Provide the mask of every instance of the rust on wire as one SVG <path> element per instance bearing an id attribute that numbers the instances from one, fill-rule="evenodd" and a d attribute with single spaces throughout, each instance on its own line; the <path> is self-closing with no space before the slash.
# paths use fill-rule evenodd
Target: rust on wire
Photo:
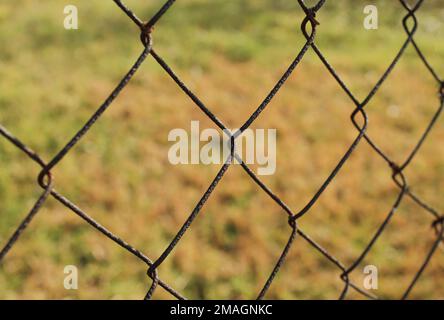
<path id="1" fill-rule="evenodd" d="M 350 280 L 350 275 L 366 257 L 392 220 L 400 205 L 406 198 L 410 198 L 434 218 L 432 226 L 436 233 L 436 238 L 409 286 L 398 298 L 405 299 L 409 296 L 440 245 L 444 240 L 444 216 L 413 192 L 410 188 L 404 171 L 415 158 L 439 118 L 444 107 L 444 83 L 421 50 L 414 38 L 418 25 L 416 14 L 425 0 L 418 0 L 414 6 L 410 6 L 406 0 L 398 1 L 407 12 L 402 21 L 407 37 L 397 54 L 381 77 L 362 102 L 356 97 L 329 62 L 315 43 L 317 29 L 320 24 L 316 17 L 317 12 L 322 9 L 327 0 L 320 0 L 313 7 L 308 7 L 303 0 L 297 0 L 306 17 L 301 21 L 301 31 L 307 40 L 290 65 L 262 102 L 236 133 L 230 137 L 230 155 L 206 191 L 167 247 L 156 260 L 152 260 L 143 253 L 94 220 L 91 216 L 67 198 L 56 191 L 51 170 L 60 163 L 83 138 L 125 88 L 148 56 L 152 57 L 164 70 L 177 85 L 213 123 L 223 130 L 227 127 L 211 111 L 186 85 L 159 54 L 153 48 L 153 28 L 164 14 L 171 9 L 176 0 L 167 0 L 148 22 L 144 22 L 120 0 L 112 0 L 140 29 L 140 36 L 144 49 L 131 68 L 104 102 L 90 118 L 56 155 L 48 162 L 43 161 L 37 154 L 0 124 L 0 135 L 20 150 L 41 168 L 37 183 L 43 188 L 43 192 L 24 219 L 0 251 L 0 265 L 17 242 L 26 228 L 51 196 L 69 209 L 97 231 L 136 257 L 147 266 L 147 274 L 151 281 L 147 285 L 146 299 L 150 299 L 159 286 L 178 299 L 186 299 L 183 295 L 161 279 L 158 269 L 170 255 L 194 221 L 236 158 L 242 168 L 249 176 L 283 211 L 287 215 L 289 229 L 287 242 L 273 268 L 261 291 L 256 295 L 257 299 L 264 299 L 295 241 L 304 241 L 329 262 L 338 269 L 340 278 L 345 284 L 339 295 L 339 299 L 345 299 L 350 289 L 369 299 L 378 299 L 373 294 L 362 289 Z M 259 178 L 235 152 L 236 139 L 262 114 L 310 49 L 315 53 L 342 90 L 347 94 L 355 108 L 351 115 L 351 120 L 357 131 L 356 137 L 335 167 L 304 207 L 297 210 L 292 209 Z M 361 254 L 347 267 L 301 229 L 298 220 L 309 212 L 332 182 L 360 143 L 366 143 L 372 148 L 376 155 L 382 158 L 392 170 L 392 180 L 399 189 L 397 198 L 389 209 L 385 219 L 369 239 Z M 385 154 L 367 133 L 368 118 L 366 112 L 366 107 L 385 82 L 410 45 L 436 81 L 439 88 L 439 105 L 433 117 L 417 143 L 403 164 L 398 164 Z M 358 115 L 362 117 L 363 124 L 359 125 Z"/>

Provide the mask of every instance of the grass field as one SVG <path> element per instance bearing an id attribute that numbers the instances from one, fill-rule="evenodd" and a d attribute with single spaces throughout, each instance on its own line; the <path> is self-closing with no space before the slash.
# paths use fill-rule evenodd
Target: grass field
<path id="1" fill-rule="evenodd" d="M 153 259 L 162 253 L 211 182 L 221 166 L 172 166 L 168 161 L 168 132 L 175 128 L 189 128 L 191 120 L 201 120 L 201 127 L 215 128 L 202 112 L 185 96 L 152 58 L 148 58 L 128 87 L 81 142 L 54 170 L 56 188 L 99 222 Z M 79 8 L 79 30 L 66 31 L 63 27 L 65 1 L 18 0 L 0 3 L 0 123 L 49 161 L 67 142 L 105 99 L 142 51 L 137 28 L 111 1 L 70 0 Z M 212 111 L 232 129 L 241 126 L 262 101 L 306 41 L 299 29 L 303 14 L 296 1 L 256 0 L 179 0 L 157 25 L 153 35 L 155 49 Z M 159 268 L 160 277 L 189 298 L 254 298 L 265 283 L 290 234 L 285 213 L 237 166 L 229 168 L 228 172 L 172 255 Z M 28 298 L 141 299 L 151 283 L 145 265 L 96 231 L 54 199 L 49 200 L 0 266 L 0 299 Z M 358 133 L 349 118 L 355 107 L 313 52 L 309 51 L 281 91 L 252 127 L 277 129 L 277 173 L 262 180 L 296 211 L 304 206 L 329 174 Z M 391 179 L 391 168 L 363 141 L 335 180 L 311 211 L 300 220 L 299 226 L 347 266 L 358 257 L 395 202 L 399 191 Z M 375 0 L 380 15 L 379 30 L 368 31 L 363 28 L 363 8 L 369 1 L 328 1 L 317 17 L 320 22 L 316 43 L 354 93 L 363 100 L 393 59 L 406 37 L 401 22 L 406 10 L 396 1 Z M 369 134 L 393 160 L 403 162 L 439 106 L 437 85 L 411 47 L 368 107 Z M 374 293 L 383 298 L 399 298 L 420 266 L 435 237 L 431 216 L 407 198 L 372 251 L 351 277 L 361 285 L 364 265 L 373 264 L 379 268 L 379 289 Z M 297 239 L 266 298 L 279 299 L 337 298 L 343 286 L 339 271 L 303 240 Z M 4 139 L 0 139 L 0 248 L 42 193 L 35 181 L 40 169 Z M 444 185 L 444 128 L 440 120 L 406 174 L 412 189 L 438 210 L 444 210 L 442 192 Z M 417 41 L 439 74 L 444 76 L 444 5 L 428 0 L 418 14 Z M 441 247 L 410 297 L 414 298 L 444 298 L 444 255 Z M 148 20 L 163 1 L 125 1 L 141 19 Z M 64 265 L 76 265 L 79 269 L 79 289 L 68 291 L 63 288 Z M 160 288 L 154 298 L 164 299 L 172 297 Z M 361 298 L 351 291 L 349 299 Z"/>

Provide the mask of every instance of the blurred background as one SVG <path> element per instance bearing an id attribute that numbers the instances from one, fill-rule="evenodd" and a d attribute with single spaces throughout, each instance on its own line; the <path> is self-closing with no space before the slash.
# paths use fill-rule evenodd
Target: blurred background
<path id="1" fill-rule="evenodd" d="M 56 189 L 113 232 L 154 260 L 163 252 L 221 167 L 217 165 L 172 166 L 168 161 L 168 133 L 175 128 L 189 129 L 191 120 L 199 120 L 202 128 L 215 128 L 205 115 L 187 98 L 150 56 L 132 81 L 91 131 L 54 170 Z M 136 60 L 142 49 L 137 28 L 112 1 L 86 0 L 54 1 L 17 0 L 0 2 L 0 123 L 49 161 L 90 117 Z M 304 16 L 296 1 L 278 0 L 179 0 L 156 26 L 153 36 L 156 50 L 186 83 L 229 128 L 239 128 L 254 111 L 306 42 L 299 28 Z M 290 233 L 285 213 L 237 166 L 231 167 L 171 256 L 159 268 L 160 277 L 188 298 L 226 299 L 255 298 L 282 251 Z M 54 199 L 49 199 L 0 267 L 0 298 L 99 299 L 141 299 L 151 283 L 144 264 L 95 230 Z M 358 135 L 349 118 L 355 107 L 310 49 L 282 90 L 251 128 L 277 128 L 277 169 L 274 175 L 261 177 L 295 212 L 302 209 Z M 347 266 L 358 257 L 391 208 L 399 192 L 391 179 L 391 168 L 363 141 L 332 184 L 298 226 Z M 363 100 L 393 59 L 406 37 L 401 22 L 407 11 L 396 1 L 340 1 L 329 1 L 317 16 L 320 23 L 316 43 L 357 97 Z M 439 106 L 436 83 L 411 47 L 368 107 L 369 134 L 391 158 L 400 163 L 406 158 Z M 374 293 L 383 298 L 400 298 L 419 268 L 435 238 L 431 216 L 409 199 L 404 200 L 389 226 L 363 263 L 351 276 L 361 286 L 364 266 L 372 263 L 379 268 L 379 289 Z M 300 238 L 296 240 L 286 261 L 266 297 L 272 299 L 337 299 L 343 286 L 338 269 Z M 35 181 L 40 168 L 4 139 L 0 139 L 0 247 L 4 244 L 42 192 Z M 440 121 L 406 173 L 412 189 L 438 210 L 443 210 L 444 162 L 444 128 Z M 444 73 L 444 7 L 439 0 L 426 1 L 419 13 L 418 43 L 441 77 Z M 410 297 L 417 298 L 444 298 L 444 255 L 441 247 Z M 143 20 L 148 20 L 164 1 L 126 0 L 126 4 Z M 379 29 L 370 31 L 363 28 L 363 7 L 370 3 L 379 7 Z M 79 30 L 63 29 L 63 8 L 72 3 L 79 9 Z M 79 289 L 68 291 L 63 288 L 64 265 L 76 265 L 79 270 Z M 172 297 L 159 287 L 154 298 L 163 299 Z M 350 291 L 349 299 L 361 297 Z"/>

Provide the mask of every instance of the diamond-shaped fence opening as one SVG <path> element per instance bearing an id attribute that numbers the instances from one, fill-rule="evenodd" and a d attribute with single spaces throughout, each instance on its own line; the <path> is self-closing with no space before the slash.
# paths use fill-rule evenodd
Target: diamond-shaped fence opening
<path id="1" fill-rule="evenodd" d="M 339 277 L 344 285 L 339 297 L 344 300 L 350 291 L 371 299 L 378 299 L 373 294 L 362 289 L 350 280 L 351 274 L 366 258 L 388 226 L 402 203 L 407 198 L 415 202 L 431 220 L 435 239 L 428 251 L 424 253 L 423 261 L 406 290 L 400 293 L 400 298 L 407 298 L 414 288 L 443 240 L 444 228 L 444 216 L 413 191 L 408 182 L 405 170 L 414 160 L 439 118 L 444 105 L 444 83 L 415 39 L 418 23 L 417 13 L 425 1 L 421 0 L 415 2 L 400 0 L 399 4 L 405 11 L 405 16 L 402 22 L 406 35 L 405 40 L 396 55 L 370 92 L 361 101 L 356 97 L 315 42 L 319 24 L 317 14 L 324 6 L 327 0 L 320 0 L 311 6 L 303 0 L 297 1 L 305 17 L 301 22 L 301 29 L 306 41 L 287 69 L 263 101 L 243 124 L 237 132 L 230 137 L 231 153 L 176 234 L 161 255 L 152 259 L 104 227 L 78 206 L 56 190 L 52 171 L 71 151 L 75 146 L 83 141 L 86 134 L 102 116 L 128 84 L 140 67 L 148 57 L 154 59 L 173 81 L 219 129 L 226 129 L 224 122 L 216 116 L 212 112 L 187 86 L 164 59 L 155 49 L 154 40 L 154 27 L 168 11 L 173 10 L 174 0 L 168 0 L 146 23 L 120 0 L 112 0 L 140 30 L 140 38 L 143 48 L 137 60 L 99 108 L 64 147 L 48 162 L 43 161 L 38 154 L 29 148 L 4 127 L 0 125 L 0 135 L 23 152 L 42 169 L 37 180 L 43 191 L 26 217 L 0 251 L 0 264 L 6 257 L 8 252 L 13 248 L 28 225 L 46 203 L 48 198 L 52 197 L 68 208 L 90 225 L 123 249 L 128 251 L 147 265 L 147 274 L 151 282 L 147 286 L 146 299 L 150 299 L 160 286 L 177 299 L 186 299 L 183 295 L 174 289 L 174 285 L 164 282 L 158 269 L 170 257 L 183 236 L 187 232 L 218 185 L 224 181 L 225 174 L 230 168 L 235 159 L 241 161 L 241 167 L 256 185 L 280 207 L 282 214 L 281 219 L 286 219 L 288 226 L 288 239 L 281 251 L 275 265 L 270 267 L 271 272 L 262 285 L 262 291 L 255 293 L 258 299 L 264 298 L 285 261 L 286 257 L 296 240 L 303 241 L 337 269 Z M 306 204 L 296 211 L 290 207 L 253 172 L 251 168 L 238 157 L 233 148 L 240 134 L 249 128 L 267 107 L 296 68 L 304 61 L 304 57 L 309 50 L 313 51 L 338 85 L 338 90 L 346 93 L 354 110 L 351 114 L 351 121 L 356 129 L 354 140 L 329 174 Z M 360 144 L 369 144 L 377 157 L 381 157 L 391 169 L 393 182 L 398 189 L 398 195 L 392 207 L 388 208 L 386 217 L 374 233 L 368 235 L 368 241 L 362 253 L 350 264 L 345 265 L 313 239 L 299 222 L 300 218 L 311 213 L 314 206 Z M 378 92 L 405 53 L 407 48 L 413 48 L 418 58 L 424 65 L 435 81 L 439 89 L 437 100 L 439 107 L 419 138 L 412 137 L 413 149 L 402 163 L 397 163 L 389 157 L 367 133 L 368 119 L 366 107 Z"/>

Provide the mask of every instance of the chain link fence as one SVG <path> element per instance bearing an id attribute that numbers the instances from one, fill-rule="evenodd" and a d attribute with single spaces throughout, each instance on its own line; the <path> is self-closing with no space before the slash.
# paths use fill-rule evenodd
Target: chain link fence
<path id="1" fill-rule="evenodd" d="M 423 144 L 440 117 L 444 104 L 444 83 L 421 50 L 414 37 L 418 26 L 418 19 L 416 14 L 425 1 L 419 0 L 414 5 L 404 0 L 399 0 L 400 5 L 405 9 L 406 14 L 402 21 L 406 36 L 405 41 L 397 54 L 379 80 L 363 101 L 358 100 L 324 55 L 315 42 L 319 23 L 316 15 L 323 7 L 327 0 L 319 0 L 315 6 L 308 6 L 304 0 L 297 0 L 305 15 L 301 23 L 301 29 L 306 41 L 298 54 L 267 96 L 244 124 L 229 137 L 231 150 L 230 154 L 210 185 L 168 246 L 158 258 L 153 260 L 96 221 L 87 213 L 55 189 L 52 171 L 84 137 L 128 84 L 148 56 L 155 60 L 177 85 L 216 126 L 228 133 L 227 128 L 187 86 L 162 57 L 155 50 L 153 44 L 154 33 L 153 28 L 158 22 L 173 6 L 176 0 L 168 0 L 148 22 L 144 22 L 120 0 L 113 0 L 116 5 L 138 26 L 143 49 L 138 59 L 105 101 L 64 147 L 47 163 L 38 154 L 26 146 L 24 142 L 0 125 L 0 135 L 19 149 L 42 168 L 37 181 L 44 191 L 0 252 L 0 263 L 6 258 L 7 254 L 14 246 L 31 221 L 45 204 L 48 198 L 52 197 L 68 208 L 96 230 L 141 260 L 148 268 L 147 275 L 150 281 L 145 298 L 150 300 L 159 285 L 177 299 L 187 299 L 183 295 L 161 279 L 158 270 L 164 261 L 168 258 L 198 215 L 203 207 L 234 161 L 238 161 L 243 169 L 251 178 L 284 212 L 288 221 L 289 235 L 288 240 L 262 289 L 257 295 L 258 299 L 266 298 L 266 294 L 283 264 L 288 253 L 297 238 L 307 243 L 338 269 L 340 278 L 345 285 L 338 298 L 345 299 L 349 291 L 353 290 L 368 299 L 379 299 L 375 295 L 362 289 L 350 280 L 350 275 L 367 256 L 386 229 L 403 200 L 409 197 L 422 208 L 425 215 L 429 215 L 436 238 L 406 290 L 400 294 L 400 298 L 407 299 L 443 240 L 444 230 L 444 215 L 430 205 L 411 190 L 405 171 L 420 151 Z M 338 90 L 344 90 L 355 108 L 351 115 L 351 120 L 356 130 L 356 137 L 334 169 L 301 211 L 294 211 L 281 200 L 248 166 L 235 151 L 236 140 L 261 114 L 281 88 L 285 85 L 287 79 L 303 60 L 304 56 L 309 50 L 313 50 L 338 85 Z M 392 170 L 392 180 L 399 189 L 399 193 L 395 202 L 388 212 L 385 219 L 373 235 L 369 235 L 369 241 L 362 252 L 351 265 L 345 265 L 308 235 L 299 224 L 299 219 L 310 212 L 312 208 L 343 167 L 360 143 L 366 143 L 373 149 L 375 156 L 381 157 Z M 368 119 L 365 108 L 397 65 L 409 46 L 413 47 L 417 54 L 435 80 L 438 90 L 437 101 L 437 109 L 426 129 L 405 161 L 401 163 L 397 163 L 381 150 L 367 133 Z"/>

